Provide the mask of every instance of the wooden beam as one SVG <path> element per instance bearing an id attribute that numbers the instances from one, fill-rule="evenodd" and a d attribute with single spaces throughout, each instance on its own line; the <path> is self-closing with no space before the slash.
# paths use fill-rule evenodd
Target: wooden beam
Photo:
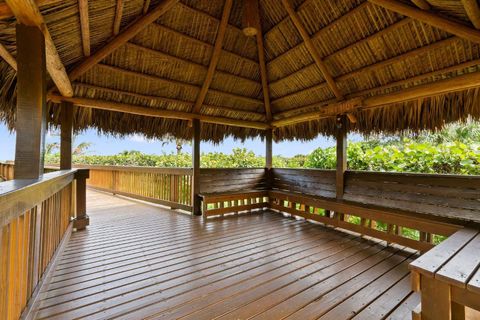
<path id="1" fill-rule="evenodd" d="M 37 5 L 34 0 L 6 0 L 7 3 L 17 19 L 17 22 L 29 26 L 34 26 L 38 28 L 43 32 L 45 40 L 46 56 L 47 69 L 53 81 L 61 94 L 67 97 L 73 96 L 73 90 L 68 76 L 47 27 L 42 15 L 41 14 Z"/>
<path id="2" fill-rule="evenodd" d="M 476 29 L 480 29 L 480 7 L 477 1 L 478 0 L 461 0 L 462 2 L 468 17 Z"/>
<path id="3" fill-rule="evenodd" d="M 327 68 L 321 57 L 310 36 L 307 31 L 304 27 L 299 17 L 292 6 L 289 0 L 282 0 L 283 5 L 289 14 L 289 15 L 304 41 L 305 44 L 312 57 L 319 68 L 329 87 L 333 92 L 335 96 L 339 99 L 343 99 L 343 96 Z"/>
<path id="4" fill-rule="evenodd" d="M 193 107 L 194 102 L 152 95 L 148 95 L 127 91 L 114 89 L 93 85 L 76 82 L 72 84 L 77 87 L 82 87 L 88 89 L 102 91 L 115 94 L 119 94 L 126 95 L 140 99 L 148 100 L 159 101 L 166 103 L 175 104 L 181 104 L 189 108 Z M 223 112 L 234 112 L 244 117 L 263 117 L 266 116 L 262 113 L 252 111 L 236 109 L 224 106 L 208 105 L 203 106 L 208 109 L 212 109 Z M 47 95 L 47 100 L 50 100 L 50 95 Z"/>
<path id="5" fill-rule="evenodd" d="M 289 118 L 272 121 L 271 125 L 275 127 L 279 127 L 333 116 L 358 111 L 399 103 L 416 100 L 429 97 L 456 92 L 480 87 L 480 71 L 468 74 L 413 87 L 392 93 L 370 97 L 363 99 L 361 98 L 353 99 L 343 102 L 331 104 L 318 111 L 307 113 Z"/>
<path id="6" fill-rule="evenodd" d="M 15 125 L 16 133 L 15 168 L 14 175 L 15 179 L 36 179 L 43 175 L 44 161 L 44 147 L 47 116 L 46 99 L 46 59 L 44 34 L 35 26 L 27 26 L 23 24 L 16 24 L 17 52 L 18 65 L 17 78 L 17 96 L 16 119 Z"/>
<path id="7" fill-rule="evenodd" d="M 72 103 L 68 102 L 62 102 L 61 107 L 61 122 L 60 126 L 61 130 L 60 145 L 60 170 L 68 170 L 72 169 L 72 152 L 73 118 L 73 114 L 74 108 Z"/>
<path id="8" fill-rule="evenodd" d="M 192 128 L 193 132 L 192 141 L 192 166 L 193 170 L 192 193 L 192 214 L 196 216 L 201 216 L 201 200 L 199 195 L 200 193 L 200 157 L 201 129 L 201 125 L 200 120 L 194 119 L 192 122 Z"/>
<path id="9" fill-rule="evenodd" d="M 82 43 L 84 56 L 88 57 L 91 53 L 90 36 L 89 15 L 88 6 L 88 0 L 78 0 L 80 23 L 82 39 Z"/>
<path id="10" fill-rule="evenodd" d="M 0 43 L 0 55 L 16 72 L 17 68 L 17 64 L 16 60 L 6 48 L 3 44 Z"/>
<path id="11" fill-rule="evenodd" d="M 367 0 L 370 2 L 386 9 L 390 10 L 417 20 L 462 38 L 476 43 L 480 43 L 480 31 L 471 28 L 465 25 L 455 21 L 444 18 L 431 12 L 415 8 L 396 0 Z"/>
<path id="12" fill-rule="evenodd" d="M 430 10 L 431 8 L 430 4 L 425 0 L 411 0 L 417 7 L 423 10 Z"/>
<path id="13" fill-rule="evenodd" d="M 174 6 L 179 0 L 162 0 L 154 9 L 139 18 L 123 31 L 115 37 L 108 43 L 89 57 L 85 59 L 70 72 L 69 74 L 71 81 L 75 80 L 89 70 L 107 56 L 131 39 L 146 27 Z M 8 0 L 12 2 L 16 0 Z"/>
<path id="14" fill-rule="evenodd" d="M 347 120 L 345 115 L 338 115 L 336 121 L 337 128 L 336 137 L 336 153 L 337 157 L 336 162 L 336 199 L 342 199 L 344 194 L 345 180 L 345 173 L 347 169 Z"/>
<path id="15" fill-rule="evenodd" d="M 219 60 L 226 31 L 231 10 L 233 4 L 233 0 L 226 0 L 225 3 L 222 16 L 218 29 L 214 47 L 206 77 L 201 89 L 198 95 L 193 109 L 193 113 L 199 113 L 213 79 L 213 76 Z"/>
<path id="16" fill-rule="evenodd" d="M 1 3 L 0 4 L 0 20 L 14 17 L 14 15 L 7 3 L 3 2 Z M 37 0 L 35 1 L 39 7 L 45 5 L 47 5 L 58 2 L 61 0 Z"/>
<path id="17" fill-rule="evenodd" d="M 266 133 L 265 138 L 266 155 L 265 156 L 266 163 L 265 167 L 268 169 L 272 169 L 273 167 L 273 130 L 271 129 L 267 129 L 265 133 Z"/>
<path id="18" fill-rule="evenodd" d="M 268 83 L 268 75 L 266 65 L 264 42 L 259 11 L 259 7 L 258 0 L 252 0 L 248 3 L 254 8 L 252 9 L 254 16 L 254 26 L 258 32 L 255 34 L 257 45 L 258 56 L 259 62 L 260 72 L 264 102 L 265 110 L 267 121 L 272 121 L 272 114 L 270 97 L 270 93 Z"/>
<path id="19" fill-rule="evenodd" d="M 65 101 L 70 102 L 78 106 L 90 108 L 137 115 L 171 119 L 188 120 L 198 119 L 203 122 L 239 127 L 250 128 L 261 130 L 269 129 L 271 126 L 263 122 L 259 122 L 240 120 L 229 118 L 210 116 L 176 111 L 164 110 L 128 104 L 118 103 L 109 101 L 94 99 L 74 97 L 63 97 L 59 95 L 52 94 L 49 96 L 51 102 L 58 103 Z"/>
<path id="20" fill-rule="evenodd" d="M 143 10 L 142 8 L 142 13 L 145 15 L 147 13 L 150 6 L 150 0 L 145 0 L 144 3 Z"/>
<path id="21" fill-rule="evenodd" d="M 120 30 L 123 13 L 123 0 L 117 0 L 116 5 L 114 22 L 113 27 L 113 33 L 115 36 L 119 34 Z"/>

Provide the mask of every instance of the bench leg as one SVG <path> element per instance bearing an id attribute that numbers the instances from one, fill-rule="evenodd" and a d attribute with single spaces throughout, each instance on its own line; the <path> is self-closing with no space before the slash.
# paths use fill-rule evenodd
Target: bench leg
<path id="1" fill-rule="evenodd" d="M 421 315 L 421 320 L 451 320 L 451 298 L 449 285 L 431 278 L 423 276 L 421 276 L 421 304 L 422 308 Z"/>

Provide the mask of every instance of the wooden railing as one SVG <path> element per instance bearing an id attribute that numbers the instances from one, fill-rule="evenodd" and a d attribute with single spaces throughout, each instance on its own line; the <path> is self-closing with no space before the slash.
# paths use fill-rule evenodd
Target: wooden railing
<path id="1" fill-rule="evenodd" d="M 90 172 L 90 176 L 87 185 L 95 189 L 125 196 L 184 210 L 191 211 L 191 205 L 192 169 L 186 168 L 164 168 L 142 167 L 99 166 L 78 166 L 78 168 L 88 168 Z"/>
<path id="2" fill-rule="evenodd" d="M 6 319 L 31 318 L 29 311 L 33 310 L 42 286 L 48 282 L 48 271 L 54 267 L 57 255 L 68 238 L 73 228 L 78 226 L 74 225 L 76 217 L 84 221 L 85 205 L 76 192 L 82 192 L 82 188 L 77 188 L 88 175 L 83 171 L 69 170 L 45 174 L 41 179 L 31 180 L 13 180 L 0 183 L 0 319 Z"/>
<path id="3" fill-rule="evenodd" d="M 0 161 L 0 181 L 4 181 L 11 180 L 14 178 L 14 164 L 8 163 L 1 163 Z"/>

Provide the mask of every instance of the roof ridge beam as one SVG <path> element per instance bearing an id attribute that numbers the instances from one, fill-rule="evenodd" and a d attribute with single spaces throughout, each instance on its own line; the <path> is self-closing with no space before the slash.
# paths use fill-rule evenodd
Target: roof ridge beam
<path id="1" fill-rule="evenodd" d="M 391 93 L 365 98 L 355 98 L 339 103 L 330 104 L 318 111 L 311 112 L 284 119 L 276 120 L 271 123 L 273 127 L 278 127 L 335 116 L 339 114 L 343 114 L 361 111 L 368 109 L 387 106 L 430 97 L 455 92 L 476 88 L 480 87 L 480 72 L 474 72 L 468 74 L 417 86 Z"/>
<path id="2" fill-rule="evenodd" d="M 16 72 L 17 70 L 17 61 L 4 45 L 0 43 L 0 55 Z"/>
<path id="3" fill-rule="evenodd" d="M 119 47 L 131 39 L 146 27 L 174 6 L 179 0 L 162 0 L 156 7 L 146 14 L 138 18 L 126 28 L 103 47 L 84 60 L 74 68 L 72 70 L 69 74 L 72 81 L 75 80 L 101 61 L 103 59 L 114 51 Z M 12 2 L 17 0 L 8 0 Z"/>
<path id="4" fill-rule="evenodd" d="M 351 78 L 360 73 L 366 72 L 370 72 L 373 70 L 390 65 L 399 61 L 401 61 L 426 52 L 432 50 L 444 47 L 446 45 L 447 45 L 460 40 L 456 37 L 451 37 L 433 43 L 422 47 L 417 48 L 412 50 L 385 60 L 380 61 L 360 68 L 336 77 L 336 81 L 343 81 L 347 79 Z M 284 99 L 288 98 L 306 91 L 318 89 L 326 87 L 327 83 L 323 82 L 319 84 L 305 89 L 303 89 L 295 92 L 278 98 L 271 103 L 277 103 Z"/>
<path id="5" fill-rule="evenodd" d="M 17 22 L 25 25 L 38 27 L 43 33 L 45 40 L 46 62 L 48 71 L 53 81 L 62 95 L 69 97 L 73 96 L 73 90 L 71 83 L 61 59 L 41 13 L 40 12 L 39 8 L 34 0 L 6 0 L 6 2 L 17 19 Z"/>
<path id="6" fill-rule="evenodd" d="M 289 15 L 304 41 L 307 48 L 320 70 L 329 87 L 338 99 L 343 99 L 343 96 L 326 66 L 306 29 L 304 27 L 299 17 L 292 6 L 289 0 L 282 0 L 282 2 Z"/>
<path id="7" fill-rule="evenodd" d="M 203 103 L 205 99 L 213 78 L 219 59 L 222 49 L 222 47 L 230 15 L 231 10 L 233 5 L 233 0 L 226 0 L 224 5 L 221 22 L 218 28 L 217 35 L 209 66 L 205 80 L 199 93 L 196 101 L 192 111 L 194 113 L 200 112 Z"/>
<path id="8" fill-rule="evenodd" d="M 223 117 L 210 116 L 177 111 L 165 110 L 151 108 L 135 105 L 114 102 L 103 100 L 86 98 L 70 97 L 65 97 L 54 94 L 50 94 L 49 97 L 52 102 L 57 103 L 64 101 L 83 107 L 105 110 L 115 112 L 119 112 L 144 116 L 182 120 L 189 120 L 198 119 L 203 122 L 232 126 L 262 130 L 270 129 L 270 125 L 262 122 L 249 121 Z"/>
<path id="9" fill-rule="evenodd" d="M 152 81 L 162 82 L 167 84 L 180 86 L 185 87 L 190 90 L 199 90 L 202 88 L 196 85 L 191 84 L 176 80 L 168 79 L 163 78 L 155 75 L 142 73 L 137 71 L 133 71 L 114 66 L 109 65 L 100 63 L 97 67 L 111 70 L 115 72 L 119 72 L 124 74 L 128 74 L 135 77 L 140 77 Z M 244 102 L 255 104 L 259 106 L 263 106 L 263 102 L 260 100 L 245 96 L 239 95 L 232 93 L 211 89 L 213 93 L 236 99 L 246 101 Z"/>
<path id="10" fill-rule="evenodd" d="M 478 0 L 461 0 L 468 17 L 476 29 L 480 29 L 480 7 L 477 1 Z"/>
<path id="11" fill-rule="evenodd" d="M 480 31 L 469 27 L 456 21 L 450 20 L 448 19 L 428 11 L 422 10 L 405 4 L 396 0 L 367 0 L 376 5 L 422 22 L 457 36 L 476 43 L 480 43 Z"/>
<path id="12" fill-rule="evenodd" d="M 129 95 L 136 98 L 148 100 L 156 100 L 161 101 L 167 103 L 171 103 L 182 104 L 190 108 L 193 106 L 194 102 L 165 97 L 153 95 L 149 95 L 122 90 L 119 90 L 101 86 L 76 82 L 72 84 L 75 86 L 82 87 L 87 89 L 96 90 L 117 94 Z M 260 116 L 265 116 L 261 113 L 247 110 L 235 109 L 228 107 L 222 106 L 208 105 L 204 105 L 204 107 L 229 112 L 236 112 L 240 114 L 257 117 Z"/>

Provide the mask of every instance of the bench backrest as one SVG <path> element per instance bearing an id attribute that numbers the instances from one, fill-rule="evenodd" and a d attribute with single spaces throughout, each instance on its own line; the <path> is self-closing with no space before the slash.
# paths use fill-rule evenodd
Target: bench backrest
<path id="1" fill-rule="evenodd" d="M 237 169 L 200 169 L 200 194 L 214 193 L 220 193 L 251 190 L 264 190 L 268 189 L 267 169 L 261 168 L 244 169 L 241 168 Z"/>

